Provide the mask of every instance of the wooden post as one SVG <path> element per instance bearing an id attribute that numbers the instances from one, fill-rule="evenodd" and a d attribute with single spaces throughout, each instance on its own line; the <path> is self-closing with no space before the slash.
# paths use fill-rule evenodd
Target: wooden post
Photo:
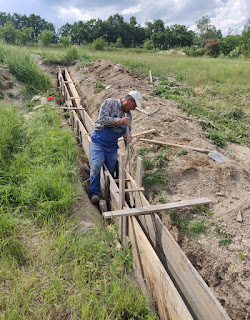
<path id="1" fill-rule="evenodd" d="M 152 74 L 150 69 L 149 71 L 150 83 L 153 83 Z"/>
<path id="2" fill-rule="evenodd" d="M 125 174 L 124 159 L 124 155 L 122 154 L 120 154 L 119 159 L 119 202 L 118 207 L 121 211 L 122 210 L 125 204 Z M 123 217 L 120 217 L 118 221 L 118 225 L 119 235 L 123 243 L 125 243 L 126 229 L 126 225 L 125 227 L 126 221 L 127 220 Z"/>
<path id="3" fill-rule="evenodd" d="M 138 157 L 137 158 L 137 164 L 136 179 L 136 183 L 138 188 L 140 188 L 142 185 L 142 167 L 143 163 L 142 162 L 142 158 Z"/>

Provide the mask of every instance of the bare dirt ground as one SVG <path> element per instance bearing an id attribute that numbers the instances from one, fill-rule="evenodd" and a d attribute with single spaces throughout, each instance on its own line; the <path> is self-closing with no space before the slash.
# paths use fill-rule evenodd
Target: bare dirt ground
<path id="1" fill-rule="evenodd" d="M 183 236 L 171 222 L 168 214 L 162 214 L 162 219 L 181 247 L 233 320 L 247 320 L 250 314 L 250 188 L 250 148 L 232 144 L 223 149 L 218 149 L 231 160 L 227 162 L 217 163 L 206 155 L 191 150 L 179 157 L 176 152 L 182 149 L 170 148 L 168 155 L 169 164 L 166 169 L 167 183 L 168 189 L 161 192 L 167 201 L 176 201 L 202 197 L 208 197 L 212 199 L 211 211 L 212 215 L 208 218 L 213 226 L 208 234 L 201 236 L 197 242 Z M 185 115 L 172 100 L 165 100 L 152 96 L 152 92 L 155 87 L 140 75 L 108 60 L 100 60 L 95 62 L 91 68 L 87 69 L 76 65 L 68 68 L 79 94 L 82 99 L 82 103 L 94 121 L 98 118 L 100 104 L 108 97 L 121 98 L 131 90 L 138 90 L 143 96 L 142 106 L 145 111 L 152 112 L 160 107 L 159 111 L 150 117 L 136 110 L 133 114 L 133 134 L 155 128 L 159 132 L 147 138 L 188 145 L 211 150 L 216 149 L 211 141 L 205 138 L 205 133 L 197 123 L 179 118 L 174 114 Z M 84 188 L 79 205 L 79 210 L 85 206 L 80 228 L 84 231 L 93 225 L 93 214 L 97 218 L 96 208 L 90 204 Z M 228 247 L 219 245 L 218 236 L 214 230 L 216 226 L 222 232 L 232 235 L 232 242 Z M 137 139 L 133 139 L 132 163 L 136 163 L 137 149 L 151 147 Z M 56 83 L 56 67 L 41 66 L 44 72 L 49 73 Z M 79 165 L 82 177 L 82 182 L 86 180 L 86 166 L 83 160 Z M 159 199 L 146 192 L 151 203 L 156 204 Z M 243 222 L 235 220 L 240 210 Z M 125 153 L 122 142 L 119 149 Z M 162 147 L 154 145 L 160 151 Z"/>

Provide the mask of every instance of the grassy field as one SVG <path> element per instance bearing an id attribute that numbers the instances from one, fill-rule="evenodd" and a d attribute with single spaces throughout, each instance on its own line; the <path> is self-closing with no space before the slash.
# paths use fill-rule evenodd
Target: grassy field
<path id="1" fill-rule="evenodd" d="M 38 47 L 22 48 L 28 53 L 35 53 L 41 55 L 44 63 L 55 64 L 71 64 L 77 61 L 81 65 L 85 65 L 89 66 L 94 61 L 101 58 L 109 59 L 148 76 L 148 70 L 151 70 L 155 81 L 155 87 L 154 94 L 166 99 L 171 99 L 180 104 L 181 108 L 190 115 L 198 117 L 211 123 L 207 125 L 203 123 L 203 128 L 207 133 L 207 137 L 213 140 L 216 145 L 223 146 L 228 142 L 233 142 L 245 145 L 250 146 L 250 60 L 230 59 L 216 59 L 205 57 L 191 57 L 174 54 L 168 54 L 165 52 L 146 52 L 142 50 L 132 49 L 120 49 L 117 51 L 95 51 L 86 46 L 79 47 L 75 46 L 71 48 L 44 48 Z"/>
<path id="2" fill-rule="evenodd" d="M 30 114 L 32 103 L 29 99 L 23 109 L 29 115 L 25 117 L 15 106 L 0 105 L 0 270 L 0 319 L 97 319 L 158 319 L 149 307 L 150 303 L 149 299 L 140 293 L 130 279 L 132 264 L 132 255 L 129 249 L 120 250 L 116 248 L 117 234 L 115 230 L 110 228 L 103 231 L 97 224 L 90 230 L 82 234 L 77 231 L 78 217 L 72 214 L 74 206 L 78 199 L 80 191 L 76 161 L 78 153 L 76 142 L 71 131 L 61 127 L 61 116 L 49 104 Z M 20 70 L 26 70 L 24 65 L 16 64 L 14 73 L 25 86 L 27 98 L 35 93 L 50 89 L 50 79 L 42 74 L 31 58 L 24 54 L 28 52 L 24 50 L 22 55 L 29 71 L 33 76 L 41 81 L 31 83 L 27 73 L 21 74 Z M 10 66 L 14 61 L 18 61 L 17 50 L 4 46 L 5 55 L 2 54 L 2 63 Z M 48 86 L 40 87 L 42 82 Z M 78 214 L 83 214 L 84 208 Z"/>
<path id="3" fill-rule="evenodd" d="M 75 51 L 74 55 L 67 49 L 62 50 L 56 49 L 49 49 L 33 48 L 34 52 L 40 54 L 46 63 L 61 63 L 65 60 L 65 56 L 77 57 L 80 61 L 80 64 L 89 66 L 95 59 L 105 58 L 120 63 L 129 68 L 137 71 L 147 76 L 150 69 L 155 80 L 155 87 L 154 94 L 166 99 L 171 99 L 180 104 L 181 108 L 190 115 L 195 116 L 208 121 L 210 125 L 203 124 L 203 128 L 207 133 L 207 137 L 213 140 L 216 145 L 223 146 L 228 142 L 233 142 L 250 146 L 250 60 L 224 59 L 214 59 L 206 57 L 199 58 L 183 56 L 175 54 L 168 54 L 165 52 L 146 52 L 135 50 L 122 49 L 118 51 L 95 51 L 91 50 L 87 47 L 74 47 Z"/>
<path id="4" fill-rule="evenodd" d="M 227 142 L 233 142 L 250 146 L 250 61 L 243 60 L 200 58 L 196 58 L 178 55 L 172 55 L 164 53 L 136 53 L 130 50 L 123 50 L 119 52 L 102 52 L 92 51 L 88 53 L 94 58 L 106 58 L 117 62 L 148 76 L 148 70 L 151 70 L 152 74 L 160 82 L 155 82 L 155 94 L 166 99 L 171 99 L 180 104 L 181 108 L 189 114 L 212 122 L 212 126 L 203 125 L 208 137 L 213 140 L 216 145 L 223 146 Z"/>

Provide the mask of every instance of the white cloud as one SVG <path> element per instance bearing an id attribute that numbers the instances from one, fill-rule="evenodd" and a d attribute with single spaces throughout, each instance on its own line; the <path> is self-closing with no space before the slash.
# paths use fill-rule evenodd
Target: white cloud
<path id="1" fill-rule="evenodd" d="M 250 14 L 250 6 L 249 2 L 246 1 L 248 0 L 228 0 L 228 2 L 224 3 L 222 7 L 216 8 L 215 13 L 215 17 L 211 18 L 211 23 L 215 25 L 217 29 L 221 29 L 223 36 L 227 34 L 229 28 L 233 29 L 237 29 L 237 28 L 241 29 L 243 24 L 245 24 L 246 21 Z"/>
<path id="2" fill-rule="evenodd" d="M 135 15 L 135 14 L 140 12 L 142 11 L 142 7 L 141 5 L 137 5 L 137 6 L 132 7 L 122 10 L 121 13 L 123 15 Z"/>
<path id="3" fill-rule="evenodd" d="M 105 11 L 102 7 L 97 6 L 95 9 L 88 10 L 80 9 L 73 7 L 68 7 L 70 8 L 58 6 L 57 7 L 56 9 L 58 13 L 58 18 L 64 23 L 68 22 L 70 23 L 81 20 L 86 21 L 92 19 L 98 19 L 98 18 L 102 19 L 106 19 L 111 15 L 115 14 L 117 12 L 113 6 L 109 6 L 105 7 Z M 109 13 L 107 16 L 107 12 Z"/>

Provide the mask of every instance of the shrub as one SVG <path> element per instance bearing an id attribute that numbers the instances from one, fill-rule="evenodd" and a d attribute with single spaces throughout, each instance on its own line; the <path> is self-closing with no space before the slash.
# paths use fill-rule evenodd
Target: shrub
<path id="1" fill-rule="evenodd" d="M 220 40 L 212 39 L 208 39 L 206 44 L 205 47 L 206 54 L 210 56 L 215 58 L 219 56 L 220 52 Z"/>
<path id="2" fill-rule="evenodd" d="M 198 56 L 203 56 L 205 53 L 205 49 L 203 48 L 197 48 L 194 46 L 190 47 L 186 47 L 182 49 L 185 54 L 186 52 L 186 55 L 195 57 Z"/>
<path id="3" fill-rule="evenodd" d="M 71 43 L 70 39 L 68 38 L 70 37 L 62 36 L 59 40 L 63 47 L 69 47 Z"/>
<path id="4" fill-rule="evenodd" d="M 149 40 L 145 41 L 143 46 L 144 48 L 144 49 L 148 50 L 152 50 L 154 47 L 153 41 L 152 40 Z"/>
<path id="5" fill-rule="evenodd" d="M 67 63 L 72 63 L 76 60 L 78 59 L 78 52 L 76 48 L 69 48 L 66 53 L 65 58 L 65 59 Z"/>
<path id="6" fill-rule="evenodd" d="M 104 50 L 104 49 L 107 45 L 107 43 L 103 37 L 98 37 L 100 38 L 95 39 L 92 44 L 94 49 L 97 50 Z"/>
<path id="7" fill-rule="evenodd" d="M 235 49 L 231 51 L 228 55 L 230 58 L 238 58 L 241 52 L 240 47 L 236 47 Z"/>

